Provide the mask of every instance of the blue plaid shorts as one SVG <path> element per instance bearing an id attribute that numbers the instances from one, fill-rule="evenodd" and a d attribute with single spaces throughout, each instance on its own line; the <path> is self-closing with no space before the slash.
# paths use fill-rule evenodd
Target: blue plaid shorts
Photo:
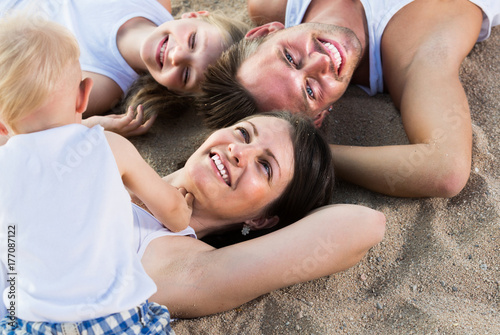
<path id="1" fill-rule="evenodd" d="M 41 335 L 49 334 L 60 335 L 107 335 L 124 334 L 128 335 L 145 334 L 175 334 L 170 325 L 170 314 L 166 307 L 155 303 L 145 302 L 139 306 L 124 312 L 114 314 L 107 316 L 85 321 L 74 323 L 59 323 L 37 322 L 26 321 L 19 319 L 12 319 L 8 316 L 4 317 L 0 322 L 0 334 L 4 335 L 30 334 Z"/>

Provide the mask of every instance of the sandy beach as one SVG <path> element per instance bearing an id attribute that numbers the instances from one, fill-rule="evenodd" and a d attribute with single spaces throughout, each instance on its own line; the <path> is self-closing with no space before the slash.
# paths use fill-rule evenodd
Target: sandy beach
<path id="1" fill-rule="evenodd" d="M 345 272 L 275 291 L 227 312 L 201 318 L 175 321 L 173 327 L 177 334 L 455 334 L 500 334 L 500 141 L 500 27 L 495 27 L 489 39 L 476 45 L 463 64 L 460 74 L 470 105 L 473 131 L 473 157 L 470 179 L 464 190 L 452 199 L 412 199 L 388 197 L 339 180 L 332 202 L 360 204 L 382 211 L 387 216 L 387 230 L 384 240 L 370 251 L 357 265 Z M 357 87 L 351 87 L 338 103 L 323 128 L 331 143 L 370 146 L 407 143 L 399 112 L 394 108 L 388 95 L 369 96 Z M 160 117 L 147 135 L 131 139 L 145 158 L 163 176 L 181 166 L 208 134 L 201 119 L 192 112 L 173 120 Z M 173 0 L 173 16 L 191 10 L 219 10 L 249 22 L 244 0 Z M 426 164 L 424 153 L 402 163 L 400 173 L 393 182 L 402 182 L 417 164 Z M 311 264 L 302 264 L 305 269 Z"/>

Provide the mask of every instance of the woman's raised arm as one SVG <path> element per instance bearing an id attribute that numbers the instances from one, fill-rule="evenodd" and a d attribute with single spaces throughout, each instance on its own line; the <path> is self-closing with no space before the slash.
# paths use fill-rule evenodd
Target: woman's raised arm
<path id="1" fill-rule="evenodd" d="M 234 308 L 259 296 L 280 288 L 339 272 L 356 264 L 370 248 L 380 242 L 385 232 L 385 216 L 379 212 L 362 206 L 342 204 L 324 207 L 314 212 L 296 223 L 272 233 L 258 238 L 219 249 L 215 249 L 200 241 L 186 237 L 164 237 L 153 240 L 147 248 L 142 260 L 146 270 L 158 285 L 158 292 L 150 299 L 167 306 L 173 315 L 179 317 L 194 317 L 212 314 Z"/>

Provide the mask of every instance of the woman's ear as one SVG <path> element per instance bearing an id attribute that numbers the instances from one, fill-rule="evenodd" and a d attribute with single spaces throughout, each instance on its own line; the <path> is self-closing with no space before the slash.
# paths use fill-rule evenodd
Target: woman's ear
<path id="1" fill-rule="evenodd" d="M 251 230 L 255 230 L 268 229 L 276 225 L 279 221 L 279 217 L 277 216 L 272 216 L 274 217 L 266 218 L 259 218 L 245 221 L 245 225 L 246 223 L 249 227 L 250 225 Z"/>
<path id="2" fill-rule="evenodd" d="M 285 29 L 285 27 L 282 23 L 275 21 L 276 22 L 271 22 L 254 28 L 249 31 L 245 36 L 245 38 L 250 39 L 262 37 L 266 36 L 280 30 Z"/>
<path id="3" fill-rule="evenodd" d="M 87 107 L 89 100 L 90 93 L 93 85 L 93 82 L 91 78 L 84 78 L 80 83 L 79 90 L 76 103 L 76 112 L 79 113 L 84 113 L 87 108 Z"/>
<path id="4" fill-rule="evenodd" d="M 181 16 L 182 19 L 191 18 L 197 18 L 200 16 L 208 16 L 209 14 L 209 12 L 207 11 L 199 11 L 195 12 L 191 12 L 183 13 Z"/>

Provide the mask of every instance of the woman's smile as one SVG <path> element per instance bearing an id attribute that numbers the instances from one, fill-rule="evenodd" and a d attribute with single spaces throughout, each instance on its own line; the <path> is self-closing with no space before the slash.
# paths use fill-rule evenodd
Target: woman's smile
<path id="1" fill-rule="evenodd" d="M 279 119 L 266 117 L 255 117 L 248 121 L 243 121 L 232 127 L 215 131 L 205 142 L 188 160 L 185 165 L 187 177 L 184 187 L 190 191 L 196 199 L 195 204 L 204 208 L 209 208 L 220 217 L 226 217 L 237 212 L 245 217 L 254 215 L 279 196 L 293 177 L 294 156 L 290 133 L 290 126 L 287 121 Z"/>
<path id="2" fill-rule="evenodd" d="M 210 157 L 213 162 L 212 166 L 216 169 L 216 173 L 228 186 L 231 186 L 231 180 L 229 174 L 229 170 L 226 166 L 222 161 L 220 155 L 215 153 L 210 156 Z"/>

